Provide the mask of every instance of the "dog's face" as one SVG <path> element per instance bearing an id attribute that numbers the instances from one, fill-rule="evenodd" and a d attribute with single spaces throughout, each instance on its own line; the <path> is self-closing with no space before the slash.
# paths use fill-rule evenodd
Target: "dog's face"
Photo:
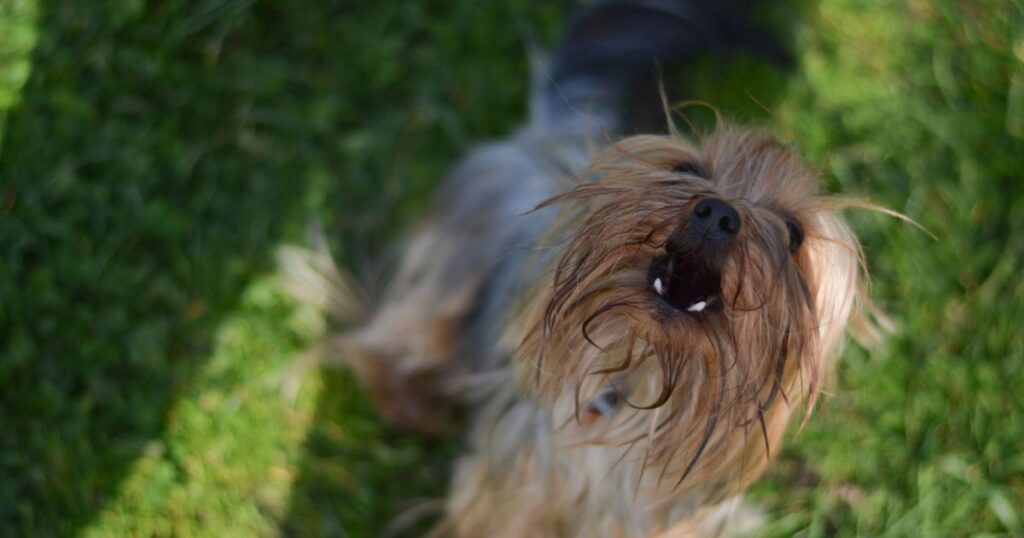
<path id="1" fill-rule="evenodd" d="M 556 419 L 574 425 L 591 442 L 619 446 L 653 473 L 648 485 L 670 493 L 701 485 L 716 496 L 741 490 L 760 473 L 795 408 L 805 404 L 809 412 L 823 376 L 829 372 L 843 333 L 860 295 L 860 249 L 836 210 L 842 203 L 818 194 L 818 175 L 789 149 L 762 133 L 721 128 L 698 147 L 676 138 L 645 136 L 624 140 L 598 156 L 581 178 L 581 186 L 548 202 L 564 207 L 560 227 L 569 232 L 546 290 L 530 298 L 524 319 L 528 332 L 519 353 L 525 385 L 551 404 Z"/>

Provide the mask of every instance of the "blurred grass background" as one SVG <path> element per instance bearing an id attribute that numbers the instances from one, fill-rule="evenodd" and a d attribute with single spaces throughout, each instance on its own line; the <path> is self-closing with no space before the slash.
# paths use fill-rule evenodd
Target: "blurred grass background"
<path id="1" fill-rule="evenodd" d="M 554 43 L 569 3 L 452 0 L 383 2 L 255 0 L 72 1 L 0 0 L 0 536 L 247 536 L 252 535 L 373 536 L 400 511 L 442 494 L 456 443 L 428 441 L 383 427 L 345 373 L 310 372 L 295 403 L 280 396 L 291 359 L 322 330 L 316 316 L 286 298 L 274 276 L 272 253 L 280 243 L 303 242 L 311 218 L 324 222 L 339 260 L 364 268 L 423 206 L 438 177 L 470 144 L 506 133 L 524 117 L 528 72 L 524 42 Z M 729 116 L 767 124 L 825 168 L 829 189 L 864 196 L 909 215 L 939 236 L 937 241 L 891 218 L 852 213 L 874 273 L 873 294 L 900 327 L 880 350 L 848 349 L 834 396 L 795 439 L 753 495 L 771 514 L 766 536 L 1024 535 L 1024 282 L 1024 1 L 822 0 L 779 10 L 797 56 L 797 68 L 785 74 L 750 59 L 704 61 L 681 80 L 689 95 L 713 103 Z"/>

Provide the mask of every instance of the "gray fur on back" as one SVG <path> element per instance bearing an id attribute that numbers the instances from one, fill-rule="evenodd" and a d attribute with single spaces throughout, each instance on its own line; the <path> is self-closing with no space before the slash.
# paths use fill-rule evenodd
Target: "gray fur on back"
<path id="1" fill-rule="evenodd" d="M 456 358 L 473 373 L 502 366 L 505 358 L 494 356 L 495 348 L 514 302 L 523 296 L 546 264 L 550 254 L 540 244 L 541 237 L 554 225 L 558 208 L 535 209 L 539 204 L 555 194 L 565 191 L 571 184 L 571 176 L 585 167 L 594 149 L 602 146 L 602 135 L 594 123 L 584 118 L 566 118 L 557 124 L 545 123 L 527 126 L 507 141 L 486 145 L 475 150 L 448 176 L 438 194 L 435 208 L 445 227 L 464 235 L 464 244 L 448 276 L 456 281 L 484 267 L 487 273 L 476 303 L 463 328 Z"/>

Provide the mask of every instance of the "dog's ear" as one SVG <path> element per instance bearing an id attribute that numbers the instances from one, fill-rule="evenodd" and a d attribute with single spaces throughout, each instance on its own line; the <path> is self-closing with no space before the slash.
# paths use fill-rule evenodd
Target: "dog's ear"
<path id="1" fill-rule="evenodd" d="M 895 322 L 869 297 L 870 275 L 859 243 L 843 219 L 837 214 L 833 214 L 818 221 L 819 231 L 828 239 L 814 241 L 821 255 L 815 258 L 822 261 L 816 272 L 830 274 L 827 280 L 831 287 L 819 290 L 818 306 L 819 314 L 823 319 L 844 322 L 833 324 L 836 329 L 829 337 L 823 338 L 826 354 L 830 349 L 834 355 L 841 352 L 843 339 L 842 326 L 857 344 L 870 350 L 879 347 L 888 335 L 896 330 Z M 828 332 L 828 325 L 823 325 L 824 332 Z"/>

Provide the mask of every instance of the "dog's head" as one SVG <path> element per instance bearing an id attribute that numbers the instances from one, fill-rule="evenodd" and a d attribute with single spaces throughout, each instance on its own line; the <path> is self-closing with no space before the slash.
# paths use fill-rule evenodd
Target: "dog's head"
<path id="1" fill-rule="evenodd" d="M 837 212 L 844 202 L 818 193 L 819 176 L 792 151 L 765 133 L 722 127 L 697 146 L 675 137 L 642 136 L 626 139 L 603 152 L 582 175 L 579 187 L 547 202 L 563 206 L 560 229 L 568 231 L 551 278 L 526 309 L 527 335 L 518 353 L 525 385 L 551 404 L 556 415 L 586 431 L 587 440 L 624 447 L 628 457 L 640 458 L 664 491 L 685 490 L 695 483 L 725 495 L 741 489 L 760 473 L 794 410 L 802 405 L 809 412 L 838 351 L 843 333 L 861 297 L 861 256 L 859 244 Z"/>

